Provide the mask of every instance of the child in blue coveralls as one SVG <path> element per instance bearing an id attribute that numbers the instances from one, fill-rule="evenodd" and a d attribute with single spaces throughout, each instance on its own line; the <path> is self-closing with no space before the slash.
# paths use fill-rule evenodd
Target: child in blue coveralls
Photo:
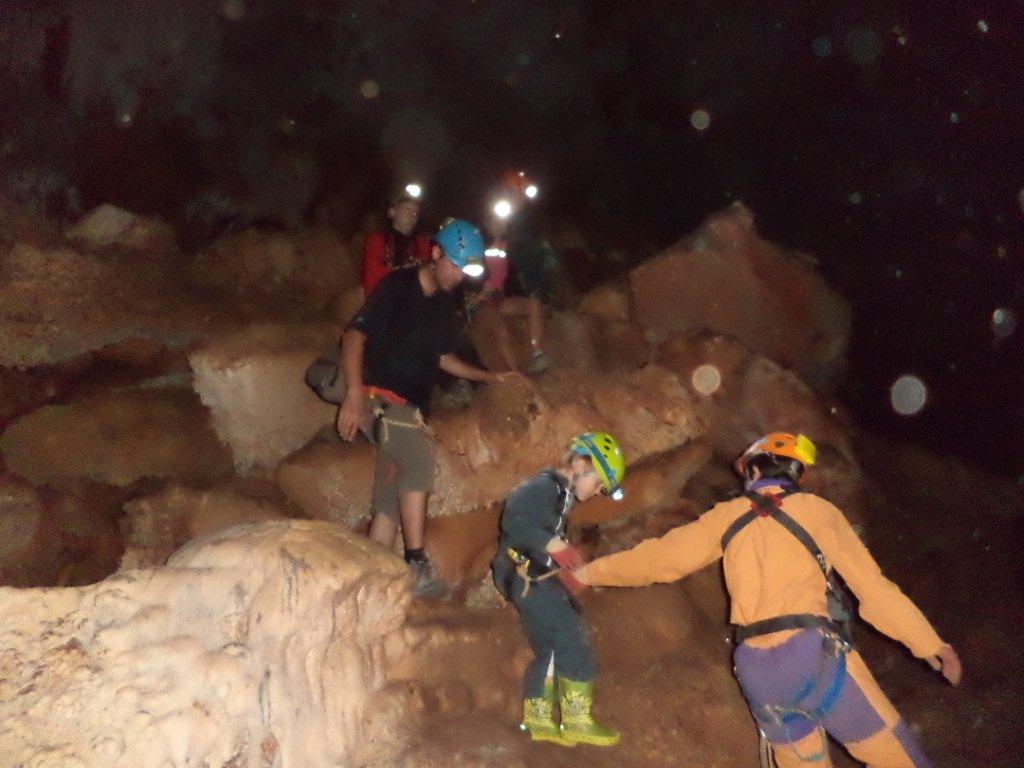
<path id="1" fill-rule="evenodd" d="M 569 572 L 582 564 L 582 558 L 565 538 L 567 516 L 574 500 L 584 502 L 601 492 L 621 499 L 620 485 L 626 466 L 617 441 L 608 433 L 583 433 L 574 438 L 557 469 L 546 469 L 514 489 L 506 499 L 501 520 L 498 551 L 491 565 L 498 590 L 519 610 L 523 628 L 535 656 L 524 673 L 524 716 L 520 728 L 536 741 L 548 741 L 573 747 L 577 742 L 607 747 L 619 742 L 619 732 L 596 723 L 591 715 L 594 663 L 582 620 L 572 595 L 581 585 Z M 560 701 L 561 724 L 554 721 L 556 674 Z"/>

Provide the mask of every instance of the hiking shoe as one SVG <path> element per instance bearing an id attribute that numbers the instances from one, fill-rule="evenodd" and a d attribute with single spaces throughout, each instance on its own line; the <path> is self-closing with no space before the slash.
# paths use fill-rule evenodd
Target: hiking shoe
<path id="1" fill-rule="evenodd" d="M 408 564 L 413 577 L 411 590 L 413 598 L 424 599 L 447 599 L 451 594 L 451 588 L 444 582 L 434 575 L 430 561 L 425 560 L 411 560 Z"/>
<path id="2" fill-rule="evenodd" d="M 528 372 L 536 374 L 542 373 L 550 368 L 551 362 L 547 355 L 541 350 L 537 349 L 531 354 L 528 365 Z"/>

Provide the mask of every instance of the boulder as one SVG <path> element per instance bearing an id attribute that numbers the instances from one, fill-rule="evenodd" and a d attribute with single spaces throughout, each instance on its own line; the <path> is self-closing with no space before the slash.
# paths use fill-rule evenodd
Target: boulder
<path id="1" fill-rule="evenodd" d="M 687 336 L 672 334 L 657 350 L 656 359 L 660 365 L 673 372 L 693 396 L 697 413 L 708 426 L 708 441 L 719 456 L 730 461 L 737 456 L 758 436 L 777 430 L 805 433 L 820 446 L 831 445 L 849 459 L 853 459 L 844 424 L 824 404 L 819 396 L 792 372 L 782 368 L 770 360 L 753 353 L 737 340 L 727 337 L 702 334 Z"/>
<path id="2" fill-rule="evenodd" d="M 143 217 L 109 204 L 103 204 L 87 214 L 64 233 L 66 238 L 77 245 L 92 250 L 101 250 L 117 246 L 131 250 L 153 253 L 169 252 L 175 249 L 176 233 L 170 225 L 158 219 Z"/>
<path id="3" fill-rule="evenodd" d="M 633 317 L 630 289 L 629 283 L 621 279 L 599 286 L 589 292 L 581 299 L 578 309 L 579 313 L 594 317 L 605 322 L 629 322 Z"/>
<path id="4" fill-rule="evenodd" d="M 63 405 L 47 405 L 14 420 L 0 438 L 0 451 L 8 468 L 35 483 L 69 487 L 84 479 L 117 486 L 129 486 L 143 478 L 166 478 L 201 481 L 217 478 L 231 471 L 230 454 L 219 441 L 211 426 L 209 414 L 189 389 L 131 389 L 102 391 Z"/>
<path id="5" fill-rule="evenodd" d="M 0 585 L 24 587 L 79 585 L 98 581 L 115 571 L 122 547 L 112 511 L 99 500 L 48 491 L 42 492 L 24 481 L 6 475 L 0 477 Z"/>
<path id="6" fill-rule="evenodd" d="M 37 492 L 27 483 L 5 477 L 0 484 L 0 584 L 18 586 L 35 586 L 54 583 L 55 563 L 59 558 L 61 544 L 57 527 Z"/>
<path id="7" fill-rule="evenodd" d="M 152 339 L 167 347 L 181 347 L 202 335 L 219 315 L 219 309 L 200 306 L 194 297 L 184 293 L 172 265 L 153 258 L 122 254 L 96 256 L 65 248 L 40 248 L 20 242 L 0 252 L 0 366 L 24 368 L 60 362 L 129 339 Z"/>
<path id="8" fill-rule="evenodd" d="M 393 764 L 404 746 L 407 699 L 389 687 L 384 650 L 388 640 L 402 625 L 409 599 L 407 571 L 399 559 L 329 523 L 291 521 L 238 526 L 197 539 L 173 556 L 167 567 L 121 572 L 96 585 L 58 590 L 0 590 L 0 764 L 87 768 L 158 768 L 171 765 L 318 768 Z M 389 644 L 394 665 L 403 664 L 402 648 Z"/>
<path id="9" fill-rule="evenodd" d="M 363 290 L 361 286 L 357 285 L 341 292 L 332 304 L 330 312 L 330 319 L 340 327 L 344 327 L 348 324 L 363 305 L 365 301 Z"/>
<path id="10" fill-rule="evenodd" d="M 308 310 L 319 310 L 329 305 L 339 294 L 358 284 L 358 265 L 347 245 L 329 228 L 319 227 L 292 234 L 251 229 L 222 237 L 196 256 L 189 270 L 190 279 L 200 287 L 265 299 L 283 297 Z"/>
<path id="11" fill-rule="evenodd" d="M 329 440 L 316 440 L 292 455 L 276 468 L 275 479 L 280 489 L 289 500 L 311 518 L 338 522 L 350 528 L 355 527 L 360 521 L 369 517 L 371 502 L 375 456 L 374 448 L 362 438 L 348 445 L 335 436 Z"/>
<path id="12" fill-rule="evenodd" d="M 120 522 L 125 539 L 126 551 L 121 563 L 121 568 L 136 568 L 163 565 L 171 554 L 189 541 L 209 533 L 244 523 L 253 523 L 284 519 L 288 517 L 280 508 L 270 502 L 254 499 L 230 488 L 217 488 L 209 490 L 197 490 L 173 483 L 161 492 L 136 498 L 124 505 L 124 516 Z"/>
<path id="13" fill-rule="evenodd" d="M 501 500 L 520 480 L 557 461 L 569 440 L 577 433 L 600 428 L 614 432 L 631 463 L 702 437 L 703 426 L 692 410 L 692 399 L 674 376 L 654 365 L 640 371 L 581 377 L 570 371 L 551 372 L 539 386 L 508 382 L 480 389 L 468 409 L 438 413 L 429 423 L 437 441 L 438 472 L 428 514 L 435 517 L 467 513 Z M 312 517 L 339 520 L 351 526 L 368 514 L 373 481 L 373 449 L 360 438 L 352 446 L 329 440 L 315 442 L 281 462 L 275 477 L 284 494 Z"/>
<path id="14" fill-rule="evenodd" d="M 230 448 L 236 469 L 241 473 L 256 469 L 272 469 L 285 457 L 305 444 L 322 428 L 331 424 L 336 417 L 337 408 L 322 401 L 309 389 L 304 380 L 306 370 L 330 340 L 338 337 L 338 329 L 330 326 L 278 325 L 253 325 L 239 332 L 214 339 L 193 351 L 189 357 L 195 389 L 212 414 L 214 429 L 222 441 Z"/>
<path id="15" fill-rule="evenodd" d="M 778 247 L 758 237 L 750 211 L 738 203 L 708 219 L 696 232 L 629 273 L 638 322 L 655 342 L 674 332 L 686 335 L 702 331 L 733 336 L 750 349 L 791 368 L 812 385 L 824 387 L 833 384 L 843 369 L 851 318 L 850 305 L 827 285 L 813 267 L 813 259 Z"/>

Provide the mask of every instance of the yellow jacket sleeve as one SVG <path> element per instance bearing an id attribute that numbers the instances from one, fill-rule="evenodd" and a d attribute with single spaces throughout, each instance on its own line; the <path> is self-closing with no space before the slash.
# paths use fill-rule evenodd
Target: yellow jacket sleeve
<path id="1" fill-rule="evenodd" d="M 642 586 L 654 583 L 665 583 L 679 579 L 713 562 L 722 556 L 720 540 L 724 528 L 720 508 L 726 502 L 711 509 L 694 522 L 674 529 L 659 538 L 647 539 L 629 550 L 597 559 L 576 572 L 585 583 L 596 586 Z"/>
<path id="2" fill-rule="evenodd" d="M 818 498 L 828 523 L 820 537 L 818 544 L 829 563 L 835 568 L 860 601 L 859 612 L 862 618 L 882 632 L 905 645 L 916 657 L 923 658 L 935 655 L 943 643 L 939 636 L 920 610 L 901 590 L 898 586 L 883 575 L 879 566 L 838 508 L 823 499 Z"/>

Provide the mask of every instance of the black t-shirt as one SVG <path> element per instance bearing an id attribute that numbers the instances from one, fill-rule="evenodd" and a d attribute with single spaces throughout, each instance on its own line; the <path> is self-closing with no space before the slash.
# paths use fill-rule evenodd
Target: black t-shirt
<path id="1" fill-rule="evenodd" d="M 366 334 L 363 365 L 364 384 L 387 389 L 405 398 L 418 407 L 426 408 L 437 375 L 440 357 L 454 350 L 458 339 L 458 325 L 455 299 L 440 288 L 431 296 L 424 295 L 419 278 L 419 269 L 402 269 L 385 276 L 347 327 Z"/>

